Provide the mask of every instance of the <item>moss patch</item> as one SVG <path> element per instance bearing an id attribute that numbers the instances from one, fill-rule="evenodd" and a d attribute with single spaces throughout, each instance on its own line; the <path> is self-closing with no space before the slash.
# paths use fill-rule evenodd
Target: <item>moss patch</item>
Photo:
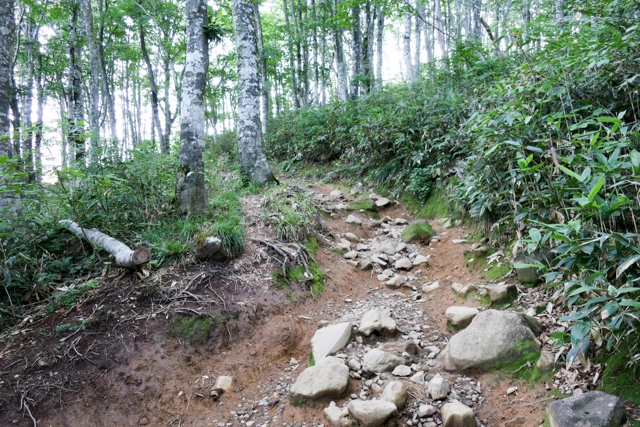
<path id="1" fill-rule="evenodd" d="M 304 246 L 307 250 L 311 256 L 315 257 L 318 252 L 320 248 L 319 242 L 318 241 L 316 237 L 311 237 L 303 243 Z"/>
<path id="2" fill-rule="evenodd" d="M 407 243 L 430 239 L 434 233 L 433 229 L 430 225 L 426 220 L 420 220 L 412 223 L 405 227 L 402 234 L 402 240 Z"/>
<path id="3" fill-rule="evenodd" d="M 172 321 L 172 332 L 176 337 L 193 344 L 203 344 L 210 339 L 212 329 L 215 327 L 215 321 L 211 318 L 200 318 L 196 316 L 189 316 L 185 317 L 175 317 Z"/>
<path id="4" fill-rule="evenodd" d="M 354 201 L 350 203 L 349 204 L 350 209 L 358 211 L 360 210 L 369 211 L 376 211 L 377 209 L 376 205 L 375 204 L 372 200 L 367 198 L 368 199 L 363 199 Z"/>
<path id="5" fill-rule="evenodd" d="M 309 271 L 313 277 L 311 281 L 307 281 L 305 274 L 305 270 L 304 266 L 300 265 L 288 270 L 285 275 L 280 268 L 273 276 L 273 278 L 276 283 L 275 287 L 281 290 L 288 289 L 292 289 L 291 284 L 305 281 L 305 285 L 309 288 L 310 296 L 314 298 L 323 293 L 325 290 L 324 284 L 326 277 L 320 267 L 315 263 L 311 262 L 308 266 Z M 292 292 L 288 297 L 294 301 L 297 300 L 297 296 L 294 296 Z"/>
<path id="6" fill-rule="evenodd" d="M 403 198 L 403 201 L 414 214 L 418 218 L 426 219 L 447 218 L 457 218 L 461 217 L 461 212 L 453 201 L 448 200 L 447 196 L 446 185 L 442 185 L 432 191 L 424 203 L 420 203 L 420 201 L 410 196 Z"/>
<path id="7" fill-rule="evenodd" d="M 489 251 L 486 255 L 480 256 L 476 256 L 471 252 L 465 253 L 465 266 L 470 270 L 478 273 L 489 281 L 494 281 L 508 274 L 511 270 L 511 266 L 507 263 L 488 264 L 487 257 L 493 253 L 493 251 Z"/>
<path id="8" fill-rule="evenodd" d="M 626 367 L 629 360 L 629 347 L 619 348 L 619 352 L 609 356 L 606 360 L 606 367 L 604 371 L 599 385 L 598 390 L 614 395 L 619 396 L 626 400 L 630 400 L 636 403 L 640 403 L 640 370 Z M 600 359 L 607 357 L 603 355 Z"/>
<path id="9" fill-rule="evenodd" d="M 501 362 L 490 367 L 489 370 L 499 370 L 513 375 L 518 378 L 530 381 L 533 376 L 535 369 L 535 364 L 540 356 L 540 352 L 534 340 L 526 339 L 515 344 L 515 352 L 521 356 L 516 360 Z M 529 368 L 530 365 L 534 368 Z"/>

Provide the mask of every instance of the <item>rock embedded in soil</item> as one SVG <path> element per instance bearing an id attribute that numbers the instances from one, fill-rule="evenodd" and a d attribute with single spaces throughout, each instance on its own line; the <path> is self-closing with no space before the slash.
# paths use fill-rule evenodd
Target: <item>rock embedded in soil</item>
<path id="1" fill-rule="evenodd" d="M 352 243 L 356 243 L 360 240 L 358 238 L 355 234 L 348 232 L 346 234 L 345 232 L 344 238 L 348 241 Z"/>
<path id="2" fill-rule="evenodd" d="M 474 413 L 472 409 L 455 399 L 454 401 L 444 404 L 441 410 L 442 419 L 443 423 L 443 427 L 476 427 L 476 421 Z"/>
<path id="3" fill-rule="evenodd" d="M 396 406 L 390 402 L 378 400 L 365 401 L 359 400 L 353 400 L 348 405 L 348 410 L 350 414 L 358 424 L 359 427 L 381 427 L 397 410 Z"/>
<path id="4" fill-rule="evenodd" d="M 346 253 L 345 253 L 343 257 L 346 259 L 350 259 L 353 260 L 357 258 L 358 256 L 358 252 L 356 251 L 350 251 Z"/>
<path id="5" fill-rule="evenodd" d="M 348 418 L 349 412 L 345 407 L 344 409 L 339 407 L 332 401 L 328 407 L 323 410 L 325 418 L 330 426 L 335 427 L 349 427 L 353 424 Z"/>
<path id="6" fill-rule="evenodd" d="M 466 298 L 469 294 L 473 292 L 477 292 L 478 288 L 477 285 L 473 284 L 466 284 L 458 293 L 458 295 L 462 298 Z"/>
<path id="7" fill-rule="evenodd" d="M 314 335 L 311 342 L 312 348 L 312 352 L 315 362 L 317 363 L 324 359 L 324 358 L 337 352 L 347 344 L 351 335 L 352 327 L 351 321 L 342 323 L 331 325 L 318 329 Z"/>
<path id="8" fill-rule="evenodd" d="M 428 264 L 429 258 L 430 260 L 430 256 L 426 256 L 418 254 L 414 259 L 412 263 L 414 267 L 415 266 L 418 266 Z"/>
<path id="9" fill-rule="evenodd" d="M 420 241 L 427 241 L 433 236 L 434 232 L 432 228 L 426 220 L 417 220 L 406 226 L 402 233 L 402 240 L 407 243 L 412 243 Z"/>
<path id="10" fill-rule="evenodd" d="M 382 197 L 375 201 L 375 204 L 377 208 L 383 208 L 387 207 L 390 203 L 390 200 L 386 198 Z"/>
<path id="11" fill-rule="evenodd" d="M 380 395 L 380 400 L 390 402 L 394 404 L 398 410 L 401 410 L 405 405 L 407 398 L 408 392 L 406 386 L 402 382 L 398 381 L 390 381 L 385 388 L 381 396 Z"/>
<path id="12" fill-rule="evenodd" d="M 479 314 L 479 310 L 475 308 L 469 307 L 457 306 L 448 307 L 445 313 L 447 320 L 447 324 L 457 330 L 463 329 L 468 326 L 476 315 Z"/>
<path id="13" fill-rule="evenodd" d="M 542 350 L 539 358 L 536 363 L 536 367 L 543 372 L 549 372 L 554 370 L 555 366 L 555 358 L 552 352 Z"/>
<path id="14" fill-rule="evenodd" d="M 366 336 L 368 336 L 375 331 L 376 331 L 384 335 L 391 335 L 395 333 L 396 329 L 396 321 L 391 317 L 390 310 L 386 309 L 381 310 L 379 309 L 372 309 L 365 313 L 360 323 L 358 332 Z"/>
<path id="15" fill-rule="evenodd" d="M 394 265 L 396 269 L 410 270 L 413 268 L 413 264 L 411 260 L 408 258 L 402 258 L 398 260 L 397 260 Z"/>
<path id="16" fill-rule="evenodd" d="M 546 409 L 551 427 L 579 426 L 584 427 L 618 427 L 623 425 L 627 417 L 624 402 L 621 398 L 598 391 L 592 391 L 581 395 L 551 402 L 547 405 Z"/>
<path id="17" fill-rule="evenodd" d="M 437 408 L 435 406 L 426 404 L 421 404 L 418 408 L 418 417 L 423 418 L 429 417 L 433 415 L 437 412 Z"/>
<path id="18" fill-rule="evenodd" d="M 423 285 L 421 289 L 423 293 L 430 293 L 440 288 L 441 287 L 439 283 L 440 282 L 433 282 L 435 283 L 427 284 Z"/>
<path id="19" fill-rule="evenodd" d="M 450 391 L 450 386 L 446 379 L 443 378 L 440 374 L 436 374 L 429 382 L 429 394 L 433 400 L 441 400 L 446 398 Z"/>
<path id="20" fill-rule="evenodd" d="M 385 282 L 385 285 L 391 288 L 398 288 L 405 284 L 406 280 L 407 279 L 403 276 L 399 275 L 396 275 L 392 277 L 392 278 Z"/>
<path id="21" fill-rule="evenodd" d="M 290 393 L 293 398 L 306 398 L 310 399 L 331 398 L 341 398 L 347 390 L 349 382 L 349 369 L 341 359 L 332 356 L 328 356 L 322 360 L 316 365 L 308 368 L 303 371 L 291 387 Z"/>
<path id="22" fill-rule="evenodd" d="M 230 376 L 218 376 L 214 386 L 214 390 L 221 392 L 228 393 L 226 394 L 233 392 L 234 382 L 234 378 Z"/>
<path id="23" fill-rule="evenodd" d="M 395 367 L 392 373 L 392 375 L 400 377 L 407 377 L 411 375 L 411 368 L 408 366 L 404 365 L 400 365 L 396 367 Z"/>
<path id="24" fill-rule="evenodd" d="M 540 344 L 536 338 L 542 331 L 542 327 L 537 320 L 520 313 L 507 312 L 495 310 L 487 310 L 478 314 L 472 321 L 468 327 L 453 336 L 440 356 L 440 360 L 444 363 L 445 368 L 451 370 L 462 370 L 474 367 L 490 368 L 502 365 L 506 363 L 533 360 L 538 357 L 540 350 Z"/>
<path id="25" fill-rule="evenodd" d="M 357 268 L 363 271 L 368 271 L 372 269 L 372 262 L 369 260 L 362 260 L 357 264 Z"/>
<path id="26" fill-rule="evenodd" d="M 345 222 L 348 224 L 360 225 L 362 224 L 362 220 L 356 216 L 354 215 L 348 215 Z"/>
<path id="27" fill-rule="evenodd" d="M 517 298 L 517 289 L 515 284 L 506 284 L 502 285 L 491 285 L 486 287 L 489 293 L 489 297 L 493 305 L 494 304 L 505 304 L 511 302 Z"/>
<path id="28" fill-rule="evenodd" d="M 372 372 L 376 373 L 393 371 L 395 367 L 405 363 L 405 360 L 401 357 L 395 355 L 378 349 L 373 349 L 365 354 L 363 361 L 363 370 L 367 372 Z"/>

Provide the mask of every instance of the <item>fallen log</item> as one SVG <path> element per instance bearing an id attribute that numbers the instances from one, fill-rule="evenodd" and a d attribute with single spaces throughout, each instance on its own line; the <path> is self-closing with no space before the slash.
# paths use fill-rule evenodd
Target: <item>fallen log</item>
<path id="1" fill-rule="evenodd" d="M 140 247 L 135 250 L 131 250 L 127 245 L 114 238 L 107 235 L 95 229 L 88 229 L 80 227 L 77 223 L 69 220 L 62 220 L 58 222 L 67 229 L 75 234 L 79 237 L 83 238 L 110 253 L 115 259 L 115 264 L 120 267 L 133 268 L 137 266 L 142 265 L 150 261 L 151 257 L 151 253 L 149 249 L 145 247 Z"/>

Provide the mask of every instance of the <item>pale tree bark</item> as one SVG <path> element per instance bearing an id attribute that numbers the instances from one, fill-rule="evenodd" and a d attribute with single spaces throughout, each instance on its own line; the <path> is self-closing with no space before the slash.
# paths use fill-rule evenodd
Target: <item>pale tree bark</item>
<path id="1" fill-rule="evenodd" d="M 564 0 L 555 0 L 555 15 L 556 19 L 558 22 L 562 22 L 565 16 L 564 9 Z"/>
<path id="2" fill-rule="evenodd" d="M 414 83 L 420 80 L 421 70 L 422 37 L 425 17 L 425 13 L 426 7 L 422 0 L 416 0 L 416 11 L 417 15 L 415 20 L 414 45 L 414 69 L 413 73 Z"/>
<path id="3" fill-rule="evenodd" d="M 263 149 L 260 118 L 260 97 L 258 71 L 258 59 L 256 43 L 255 22 L 251 0 L 232 0 L 232 10 L 237 52 L 238 72 L 237 129 L 242 179 L 257 184 L 264 184 L 275 179 L 270 169 Z"/>
<path id="4" fill-rule="evenodd" d="M 342 30 L 337 22 L 333 24 L 334 39 L 334 44 L 336 67 L 337 92 L 338 98 L 341 102 L 347 102 L 349 94 L 348 96 L 347 76 L 345 59 L 344 54 L 344 47 L 342 37 Z M 341 0 L 334 0 L 334 15 L 337 15 L 339 6 Z"/>
<path id="5" fill-rule="evenodd" d="M 472 28 L 473 36 L 477 39 L 481 41 L 482 37 L 481 10 L 482 0 L 472 0 Z"/>
<path id="6" fill-rule="evenodd" d="M 366 27 L 363 33 L 363 60 L 362 69 L 364 77 L 364 81 L 362 83 L 362 88 L 364 93 L 370 92 L 373 87 L 374 78 L 373 63 L 374 41 L 375 11 L 372 12 L 371 1 L 367 0 L 365 4 L 365 19 Z"/>
<path id="7" fill-rule="evenodd" d="M 360 18 L 360 7 L 358 2 L 355 2 L 352 8 L 352 41 L 351 45 L 352 57 L 352 72 L 350 84 L 350 98 L 353 99 L 358 98 L 363 69 L 363 51 Z"/>
<path id="8" fill-rule="evenodd" d="M 22 163 L 29 182 L 32 182 L 35 178 L 35 166 L 33 144 L 32 112 L 33 108 L 33 85 L 35 70 L 35 52 L 39 27 L 37 27 L 33 19 L 29 18 L 26 22 L 25 37 L 25 48 L 27 52 L 27 71 L 26 80 L 23 93 L 23 118 L 24 130 L 22 140 Z"/>
<path id="9" fill-rule="evenodd" d="M 414 76 L 413 72 L 414 70 L 411 55 L 411 44 L 412 22 L 412 16 L 410 12 L 404 12 L 404 24 L 403 47 L 403 62 L 405 74 L 405 80 L 410 84 L 414 82 Z"/>
<path id="10" fill-rule="evenodd" d="M 441 54 L 441 58 L 444 58 L 448 56 L 447 48 L 445 43 L 444 34 L 444 27 L 442 18 L 441 5 L 441 0 L 434 0 L 434 21 L 436 37 L 436 41 Z"/>
<path id="11" fill-rule="evenodd" d="M 103 94 L 109 121 L 109 125 L 110 149 L 113 150 L 114 159 L 119 157 L 119 143 L 117 133 L 117 122 L 114 98 L 112 94 L 110 82 L 104 57 L 104 20 L 100 19 L 99 38 L 97 45 L 97 51 L 101 74 L 102 75 L 101 82 Z M 101 14 L 106 14 L 108 11 L 108 2 L 103 2 L 103 0 L 99 0 L 99 9 Z"/>
<path id="12" fill-rule="evenodd" d="M 80 0 L 83 13 L 83 18 L 88 45 L 90 61 L 89 103 L 90 144 L 89 158 L 92 163 L 97 162 L 99 157 L 100 143 L 100 129 L 99 125 L 100 109 L 100 66 L 94 28 L 94 23 L 90 0 Z"/>
<path id="13" fill-rule="evenodd" d="M 423 25 L 423 37 L 425 46 L 426 58 L 426 62 L 431 62 L 434 58 L 434 46 L 435 42 L 434 37 L 434 26 L 432 20 L 432 16 L 426 16 L 426 10 L 425 13 L 425 25 Z"/>
<path id="14" fill-rule="evenodd" d="M 81 238 L 83 238 L 110 253 L 115 259 L 115 264 L 120 267 L 133 268 L 147 263 L 151 258 L 151 253 L 149 249 L 145 247 L 140 247 L 135 250 L 131 250 L 127 245 L 116 239 L 101 232 L 96 229 L 88 229 L 80 227 L 77 223 L 69 220 L 62 220 L 58 223 Z"/>
<path id="15" fill-rule="evenodd" d="M 182 89 L 181 118 L 180 145 L 178 160 L 178 168 L 176 190 L 176 198 L 181 209 L 186 212 L 195 212 L 204 211 L 207 206 L 207 197 L 205 185 L 204 151 L 205 147 L 205 106 L 204 101 L 207 79 L 207 72 L 209 63 L 208 50 L 208 42 L 204 30 L 208 23 L 206 0 L 187 0 L 186 9 L 187 47 L 184 78 Z"/>
<path id="16" fill-rule="evenodd" d="M 314 23 L 312 27 L 312 55 L 313 79 L 312 102 L 317 104 L 320 98 L 319 92 L 320 88 L 319 80 L 320 80 L 319 72 L 318 53 L 318 36 L 317 27 L 318 19 L 315 0 L 311 0 L 311 21 Z M 262 33 L 260 30 L 260 35 Z"/>
<path id="17" fill-rule="evenodd" d="M 293 108 L 299 108 L 300 104 L 298 82 L 298 70 L 294 56 L 294 35 L 291 29 L 289 10 L 287 0 L 283 0 L 284 13 L 285 19 L 285 24 L 288 37 L 288 52 L 291 77 L 292 103 Z M 293 10 L 291 14 L 293 15 Z"/>
<path id="18" fill-rule="evenodd" d="M 376 18 L 376 64 L 376 87 L 382 87 L 383 77 L 382 67 L 383 59 L 383 46 L 384 40 L 383 40 L 385 20 L 385 16 L 384 11 L 380 5 L 376 4 L 375 8 Z"/>
<path id="19" fill-rule="evenodd" d="M 70 77 L 69 81 L 70 85 L 69 90 L 69 142 L 73 145 L 74 157 L 74 163 L 78 165 L 84 164 L 85 158 L 84 117 L 84 111 L 82 97 L 82 76 L 81 65 L 79 60 L 78 35 L 77 27 L 78 23 L 79 5 L 77 1 L 73 1 L 72 6 L 69 34 L 69 67 Z"/>
<path id="20" fill-rule="evenodd" d="M 269 96 L 270 90 L 267 75 L 267 60 L 266 53 L 264 49 L 264 42 L 261 22 L 258 2 L 253 3 L 254 14 L 256 22 L 257 37 L 260 63 L 260 78 L 261 100 L 261 111 L 262 131 L 264 135 L 267 131 L 267 123 L 269 118 L 270 106 L 270 101 Z"/>
<path id="21" fill-rule="evenodd" d="M 44 108 L 45 100 L 44 86 L 42 82 L 42 55 L 38 47 L 35 52 L 37 63 L 36 83 L 37 93 L 37 113 L 35 127 L 34 155 L 35 169 L 35 178 L 38 182 L 42 182 L 42 155 L 43 125 Z"/>
<path id="22" fill-rule="evenodd" d="M 12 148 L 9 136 L 10 134 L 10 126 L 9 113 L 11 98 L 11 87 L 12 67 L 11 60 L 13 53 L 14 35 L 15 31 L 14 12 L 14 2 L 11 0 L 0 0 L 0 159 L 12 158 Z M 7 189 L 7 178 L 6 165 L 3 160 L 0 164 L 0 219 L 7 219 L 21 211 L 19 200 L 15 194 Z"/>

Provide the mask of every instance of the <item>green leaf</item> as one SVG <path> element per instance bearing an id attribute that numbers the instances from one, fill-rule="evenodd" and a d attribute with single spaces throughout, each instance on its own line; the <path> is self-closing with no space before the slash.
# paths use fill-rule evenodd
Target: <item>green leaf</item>
<path id="1" fill-rule="evenodd" d="M 627 299 L 623 299 L 619 304 L 621 306 L 639 308 L 640 310 L 640 302 Z"/>
<path id="2" fill-rule="evenodd" d="M 7 156 L 0 156 L 0 164 L 6 163 L 8 161 L 9 157 Z"/>
<path id="3" fill-rule="evenodd" d="M 629 268 L 639 260 L 640 260 L 640 254 L 636 254 L 628 258 L 619 265 L 616 271 L 616 278 L 618 278 Z"/>
<path id="4" fill-rule="evenodd" d="M 565 173 L 566 174 L 574 178 L 579 181 L 581 180 L 581 176 L 562 165 L 558 165 L 559 169 Z"/>
<path id="5" fill-rule="evenodd" d="M 532 228 L 529 230 L 529 234 L 533 241 L 534 240 L 535 242 L 539 242 L 542 240 L 542 236 L 540 230 L 536 228 Z"/>
<path id="6" fill-rule="evenodd" d="M 593 201 L 595 197 L 603 186 L 605 181 L 604 176 L 602 174 L 591 190 L 588 196 L 588 200 L 591 202 Z"/>

